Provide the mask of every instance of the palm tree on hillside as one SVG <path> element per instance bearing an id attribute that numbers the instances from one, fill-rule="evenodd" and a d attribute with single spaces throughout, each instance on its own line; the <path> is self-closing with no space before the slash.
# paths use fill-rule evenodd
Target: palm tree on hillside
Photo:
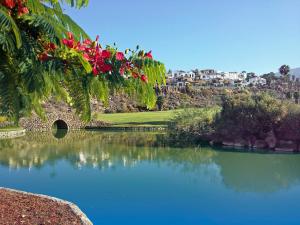
<path id="1" fill-rule="evenodd" d="M 279 68 L 279 72 L 283 78 L 286 83 L 289 79 L 289 77 L 290 67 L 287 65 L 283 65 Z"/>

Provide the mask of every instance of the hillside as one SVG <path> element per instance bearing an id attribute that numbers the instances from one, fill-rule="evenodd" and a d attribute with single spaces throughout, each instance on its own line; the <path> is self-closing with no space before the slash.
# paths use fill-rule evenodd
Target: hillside
<path id="1" fill-rule="evenodd" d="M 291 75 L 295 75 L 296 77 L 300 78 L 300 67 L 292 69 L 291 70 Z"/>

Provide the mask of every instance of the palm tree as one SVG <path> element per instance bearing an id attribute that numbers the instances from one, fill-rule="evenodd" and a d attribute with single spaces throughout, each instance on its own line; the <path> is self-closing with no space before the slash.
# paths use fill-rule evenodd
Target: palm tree
<path id="1" fill-rule="evenodd" d="M 290 68 L 288 65 L 283 65 L 279 68 L 279 72 L 286 82 L 289 80 L 289 76 Z"/>
<path id="2" fill-rule="evenodd" d="M 156 99 L 153 87 L 156 82 L 164 83 L 165 67 L 161 63 L 144 56 L 152 56 L 140 51 L 132 51 L 129 61 L 136 66 L 139 72 L 147 74 L 148 82 L 143 82 L 139 79 L 132 79 L 127 76 L 120 76 L 120 63 L 114 59 L 110 73 L 104 73 L 98 76 L 93 75 L 90 63 L 84 58 L 83 54 L 63 45 L 61 40 L 66 37 L 66 32 L 71 31 L 74 35 L 73 39 L 78 40 L 77 45 L 82 40 L 89 38 L 82 28 L 75 23 L 68 15 L 64 14 L 60 1 L 73 7 L 80 8 L 88 5 L 88 0 L 67 0 L 63 1 L 51 0 L 29 0 L 25 1 L 9 0 L 0 0 L 0 114 L 7 116 L 17 123 L 20 117 L 29 114 L 34 110 L 39 116 L 44 117 L 43 109 L 41 104 L 49 98 L 54 97 L 67 102 L 74 107 L 83 120 L 89 121 L 91 117 L 90 98 L 95 97 L 106 102 L 111 89 L 124 89 L 131 94 L 136 95 L 140 102 L 149 107 L 155 107 Z M 48 56 L 48 48 L 56 49 L 50 60 L 46 60 Z M 108 48 L 116 56 L 117 52 L 114 47 Z M 142 80 L 147 81 L 146 76 L 142 75 Z M 91 42 L 91 46 L 97 42 Z"/>

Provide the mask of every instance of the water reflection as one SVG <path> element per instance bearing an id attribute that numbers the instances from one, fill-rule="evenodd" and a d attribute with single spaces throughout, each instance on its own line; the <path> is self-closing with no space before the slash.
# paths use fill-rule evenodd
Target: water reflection
<path id="1" fill-rule="evenodd" d="M 285 155 L 241 153 L 218 151 L 207 147 L 199 149 L 191 148 L 178 149 L 167 147 L 164 134 L 152 133 L 148 133 L 90 132 L 84 132 L 70 132 L 64 139 L 58 139 L 47 133 L 30 133 L 26 136 L 21 138 L 6 140 L 0 140 L 0 164 L 13 169 L 22 168 L 39 168 L 49 164 L 54 164 L 62 159 L 72 164 L 75 168 L 90 167 L 100 169 L 127 167 L 133 167 L 142 162 L 146 162 L 159 164 L 163 163 L 175 168 L 179 168 L 183 171 L 197 176 L 206 169 L 208 173 L 212 170 L 218 170 L 224 184 L 229 188 L 237 191 L 246 192 L 272 192 L 291 187 L 299 183 L 300 175 L 300 155 Z"/>
<path id="2" fill-rule="evenodd" d="M 58 139 L 60 139 L 65 138 L 68 133 L 68 130 L 66 129 L 53 129 L 52 132 L 53 136 Z"/>

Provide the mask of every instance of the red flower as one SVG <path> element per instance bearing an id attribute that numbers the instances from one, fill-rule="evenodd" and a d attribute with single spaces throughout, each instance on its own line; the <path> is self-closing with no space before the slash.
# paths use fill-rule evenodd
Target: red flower
<path id="1" fill-rule="evenodd" d="M 141 80 L 146 83 L 148 82 L 148 77 L 145 75 L 141 75 Z"/>
<path id="2" fill-rule="evenodd" d="M 112 70 L 112 66 L 108 64 L 104 64 L 101 69 L 102 72 L 105 73 L 106 73 Z"/>
<path id="3" fill-rule="evenodd" d="M 110 51 L 106 50 L 103 50 L 102 52 L 102 56 L 101 54 L 102 58 L 107 59 L 111 57 L 111 55 Z"/>
<path id="4" fill-rule="evenodd" d="M 121 61 L 125 59 L 125 57 L 123 53 L 121 52 L 117 52 L 116 55 L 116 59 L 119 61 Z"/>
<path id="5" fill-rule="evenodd" d="M 119 72 L 121 73 L 119 74 L 123 76 L 125 72 L 125 67 L 121 67 Z"/>
<path id="6" fill-rule="evenodd" d="M 64 45 L 65 45 L 70 48 L 73 48 L 74 46 L 74 40 L 73 39 L 69 40 L 67 39 L 63 39 L 62 41 Z"/>
<path id="7" fill-rule="evenodd" d="M 83 44 L 86 45 L 91 45 L 92 43 L 92 41 L 88 39 L 84 40 Z"/>
<path id="8" fill-rule="evenodd" d="M 12 9 L 14 8 L 16 4 L 15 0 L 5 0 L 1 2 L 3 3 L 2 4 L 7 7 L 7 8 Z"/>
<path id="9" fill-rule="evenodd" d="M 97 76 L 98 75 L 98 71 L 96 66 L 94 66 L 92 71 L 94 76 Z"/>
<path id="10" fill-rule="evenodd" d="M 22 16 L 24 14 L 28 14 L 29 12 L 28 8 L 26 7 L 20 6 L 19 4 L 18 9 L 18 16 Z"/>
<path id="11" fill-rule="evenodd" d="M 38 59 L 43 62 L 47 60 L 48 60 L 49 57 L 47 53 L 45 52 L 41 54 L 38 56 Z"/>
<path id="12" fill-rule="evenodd" d="M 21 8 L 22 13 L 24 14 L 28 14 L 29 12 L 28 8 L 26 7 L 22 7 L 24 8 Z"/>
<path id="13" fill-rule="evenodd" d="M 74 39 L 74 35 L 70 32 L 67 32 L 67 35 L 69 40 L 73 40 Z"/>
<path id="14" fill-rule="evenodd" d="M 85 45 L 83 45 L 79 42 L 78 41 L 76 48 L 77 50 L 81 51 L 85 51 L 86 49 Z"/>
<path id="15" fill-rule="evenodd" d="M 68 41 L 67 39 L 62 39 L 62 43 L 65 45 L 67 45 Z"/>
<path id="16" fill-rule="evenodd" d="M 48 48 L 52 50 L 54 50 L 58 47 L 53 43 L 51 42 L 50 44 L 49 42 Z"/>
<path id="17" fill-rule="evenodd" d="M 145 54 L 145 58 L 153 59 L 152 52 L 151 50 L 150 52 L 149 52 Z"/>
<path id="18" fill-rule="evenodd" d="M 134 78 L 138 78 L 139 76 L 139 74 L 134 72 L 132 72 L 132 77 Z"/>
<path id="19" fill-rule="evenodd" d="M 86 53 L 84 53 L 83 56 L 83 58 L 87 60 L 88 62 L 90 59 L 90 58 L 88 54 Z"/>

